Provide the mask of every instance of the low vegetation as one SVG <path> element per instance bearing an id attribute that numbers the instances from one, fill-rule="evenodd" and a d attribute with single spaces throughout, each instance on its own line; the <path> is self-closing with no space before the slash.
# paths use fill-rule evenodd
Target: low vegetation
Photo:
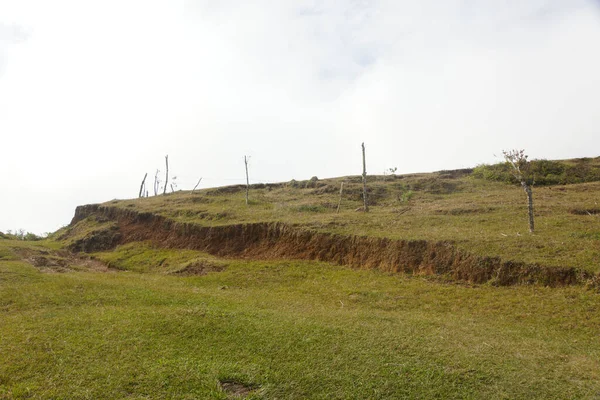
<path id="1" fill-rule="evenodd" d="M 172 399 L 439 398 L 542 399 L 597 398 L 600 394 L 600 285 L 549 287 L 539 284 L 502 287 L 451 280 L 442 275 L 406 275 L 296 259 L 269 259 L 253 253 L 251 259 L 217 257 L 188 247 L 170 248 L 133 230 L 135 225 L 121 225 L 107 216 L 95 214 L 82 217 L 45 239 L 32 241 L 4 234 L 0 238 L 0 399 L 43 398 L 102 399 L 129 398 Z M 168 221 L 192 223 L 217 235 L 215 227 L 274 222 L 310 232 L 447 243 L 474 254 L 555 267 L 574 266 L 593 273 L 600 272 L 599 181 L 592 176 L 600 159 L 560 161 L 566 170 L 588 165 L 582 181 L 534 187 L 536 234 L 527 234 L 527 209 L 521 187 L 513 182 L 481 175 L 482 168 L 422 174 L 369 177 L 370 213 L 361 212 L 361 176 L 251 186 L 246 206 L 244 185 L 104 203 L 108 207 L 155 221 L 157 230 Z M 341 181 L 345 182 L 339 214 L 337 208 Z"/>
<path id="2" fill-rule="evenodd" d="M 600 393 L 600 296 L 578 287 L 551 289 L 537 286 L 503 288 L 449 284 L 434 279 L 385 274 L 375 271 L 359 271 L 317 262 L 220 260 L 202 253 L 169 254 L 143 243 L 118 247 L 115 252 L 96 253 L 95 258 L 111 260 L 119 270 L 96 272 L 41 273 L 39 269 L 14 255 L 0 262 L 0 333 L 0 398 L 232 398 L 237 391 L 247 398 L 340 398 L 515 398 L 532 399 L 593 398 Z M 223 265 L 220 270 L 198 275 L 180 275 L 168 273 L 196 259 Z M 144 253 L 152 260 L 141 267 L 134 259 Z M 15 242 L 2 241 L 2 250 L 14 253 Z M 163 258 L 170 260 L 166 272 L 159 269 Z"/>
<path id="3" fill-rule="evenodd" d="M 600 181 L 600 157 L 598 158 L 581 158 L 577 159 L 560 161 L 546 160 L 535 160 L 531 161 L 531 172 L 535 185 L 541 186 L 575 184 L 580 183 Z M 475 168 L 473 172 L 473 177 L 508 183 L 518 183 L 511 170 L 511 166 L 505 162 L 492 165 L 481 165 Z"/>
<path id="4" fill-rule="evenodd" d="M 536 234 L 528 234 L 527 203 L 522 190 L 509 169 L 501 164 L 497 168 L 506 168 L 507 182 L 481 177 L 480 168 L 424 174 L 376 176 L 368 177 L 369 197 L 371 208 L 368 214 L 355 211 L 362 206 L 362 188 L 360 176 L 329 179 L 315 179 L 278 184 L 251 185 L 250 203 L 247 207 L 244 201 L 245 187 L 241 185 L 198 191 L 194 193 L 182 192 L 154 197 L 104 203 L 109 206 L 162 215 L 178 222 L 190 222 L 204 226 L 217 226 L 261 222 L 282 222 L 321 232 L 437 242 L 449 242 L 461 249 L 480 256 L 496 256 L 506 260 L 560 267 L 574 267 L 600 273 L 600 243 L 597 238 L 600 233 L 597 195 L 600 185 L 594 171 L 600 166 L 600 158 L 549 162 L 578 169 L 583 182 L 564 185 L 534 186 L 534 211 L 536 222 Z M 341 181 L 345 182 L 340 211 L 336 212 Z M 550 179 L 549 171 L 543 179 Z"/>
<path id="5" fill-rule="evenodd" d="M 184 250 L 164 249 L 145 242 L 139 243 L 139 242 L 119 246 L 118 251 L 114 251 L 95 253 L 94 258 L 105 263 L 111 268 L 119 270 L 132 271 L 145 273 L 152 272 L 171 274 L 200 274 L 214 270 L 218 270 L 223 268 L 224 263 L 212 261 L 212 257 L 208 257 L 200 252 L 191 250 Z M 202 266 L 209 270 L 203 271 Z"/>
<path id="6" fill-rule="evenodd" d="M 33 241 L 43 240 L 48 234 L 41 236 L 35 234 L 31 232 L 27 232 L 22 229 L 20 229 L 13 232 L 9 230 L 6 234 L 0 231 L 0 239 L 18 240 Z"/>

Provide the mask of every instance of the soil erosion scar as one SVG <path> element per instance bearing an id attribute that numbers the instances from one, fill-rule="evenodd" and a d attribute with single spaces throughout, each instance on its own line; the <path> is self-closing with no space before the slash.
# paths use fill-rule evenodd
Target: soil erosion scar
<path id="1" fill-rule="evenodd" d="M 458 280 L 480 283 L 489 282 L 498 285 L 535 284 L 554 286 L 581 284 L 596 278 L 592 273 L 571 267 L 565 268 L 501 260 L 497 257 L 477 256 L 456 248 L 448 242 L 430 242 L 422 240 L 403 240 L 358 236 L 350 236 L 318 232 L 291 226 L 284 223 L 258 223 L 208 227 L 190 223 L 177 222 L 156 214 L 139 212 L 132 210 L 94 204 L 77 207 L 71 227 L 92 215 L 116 222 L 119 232 L 119 243 L 149 240 L 167 248 L 183 248 L 204 251 L 217 256 L 239 257 L 261 259 L 279 259 L 284 258 L 326 261 L 357 268 L 428 275 L 435 274 L 444 274 Z"/>

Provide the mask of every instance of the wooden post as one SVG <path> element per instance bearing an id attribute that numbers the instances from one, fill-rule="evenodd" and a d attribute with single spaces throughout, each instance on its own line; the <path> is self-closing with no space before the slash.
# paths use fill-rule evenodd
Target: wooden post
<path id="1" fill-rule="evenodd" d="M 364 141 L 362 144 L 362 148 L 363 170 L 362 178 L 363 184 L 363 190 L 364 210 L 365 212 L 369 212 L 367 196 L 367 189 L 366 184 L 367 176 L 366 167 L 365 148 Z"/>
<path id="2" fill-rule="evenodd" d="M 147 177 L 147 173 L 146 173 L 141 184 L 139 194 L 139 198 L 143 197 L 143 193 L 145 184 L 145 181 Z"/>
<path id="3" fill-rule="evenodd" d="M 342 200 L 343 190 L 344 186 L 344 182 L 342 180 L 340 190 L 339 199 L 337 207 L 336 213 L 339 213 L 340 208 Z"/>
<path id="4" fill-rule="evenodd" d="M 192 191 L 192 195 L 200 183 L 202 179 L 202 176 L 198 181 L 196 185 L 194 187 Z"/>
<path id="5" fill-rule="evenodd" d="M 168 181 L 168 174 L 169 170 L 168 163 L 168 155 L 165 156 L 166 168 L 166 175 L 165 179 L 163 195 L 166 194 Z"/>
<path id="6" fill-rule="evenodd" d="M 530 233 L 534 233 L 534 222 L 533 205 L 532 190 L 530 185 L 529 185 L 524 181 L 521 182 L 521 183 L 527 195 L 528 201 L 528 209 L 529 229 Z"/>
<path id="7" fill-rule="evenodd" d="M 246 193 L 245 197 L 246 205 L 250 204 L 249 203 L 249 184 L 248 165 L 248 156 L 244 156 L 245 168 L 247 185 L 246 186 Z"/>
<path id="8" fill-rule="evenodd" d="M 156 196 L 158 193 L 158 187 L 159 183 L 158 182 L 158 178 L 159 170 L 157 169 L 155 174 L 154 187 L 154 195 Z"/>

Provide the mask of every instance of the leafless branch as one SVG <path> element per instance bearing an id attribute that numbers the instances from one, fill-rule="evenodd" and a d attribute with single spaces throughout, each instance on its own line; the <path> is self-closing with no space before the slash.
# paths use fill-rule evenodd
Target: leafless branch
<path id="1" fill-rule="evenodd" d="M 196 189 L 199 185 L 202 180 L 202 176 L 198 181 L 194 187 L 192 191 L 192 195 Z"/>
<path id="2" fill-rule="evenodd" d="M 142 181 L 140 188 L 138 197 L 141 198 L 143 195 L 145 185 L 145 181 L 147 177 L 148 174 L 146 173 Z"/>
<path id="3" fill-rule="evenodd" d="M 165 181 L 163 195 L 166 194 L 168 181 L 169 166 L 168 165 L 168 155 L 166 155 L 165 158 L 166 168 Z"/>

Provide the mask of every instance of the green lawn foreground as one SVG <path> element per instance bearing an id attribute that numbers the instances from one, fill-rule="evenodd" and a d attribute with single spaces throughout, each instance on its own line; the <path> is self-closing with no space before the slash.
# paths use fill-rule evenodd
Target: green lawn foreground
<path id="1" fill-rule="evenodd" d="M 224 263 L 226 269 L 201 276 L 183 276 L 134 271 L 45 273 L 22 261 L 0 243 L 0 398 L 105 399 L 225 399 L 234 396 L 222 388 L 221 382 L 235 382 L 249 389 L 248 398 L 283 399 L 375 399 L 418 398 L 555 399 L 600 397 L 600 295 L 580 287 L 562 288 L 469 286 L 439 282 L 433 279 L 357 270 L 315 262 L 219 260 L 194 251 L 185 255 Z M 145 249 L 156 258 L 162 250 Z"/>

